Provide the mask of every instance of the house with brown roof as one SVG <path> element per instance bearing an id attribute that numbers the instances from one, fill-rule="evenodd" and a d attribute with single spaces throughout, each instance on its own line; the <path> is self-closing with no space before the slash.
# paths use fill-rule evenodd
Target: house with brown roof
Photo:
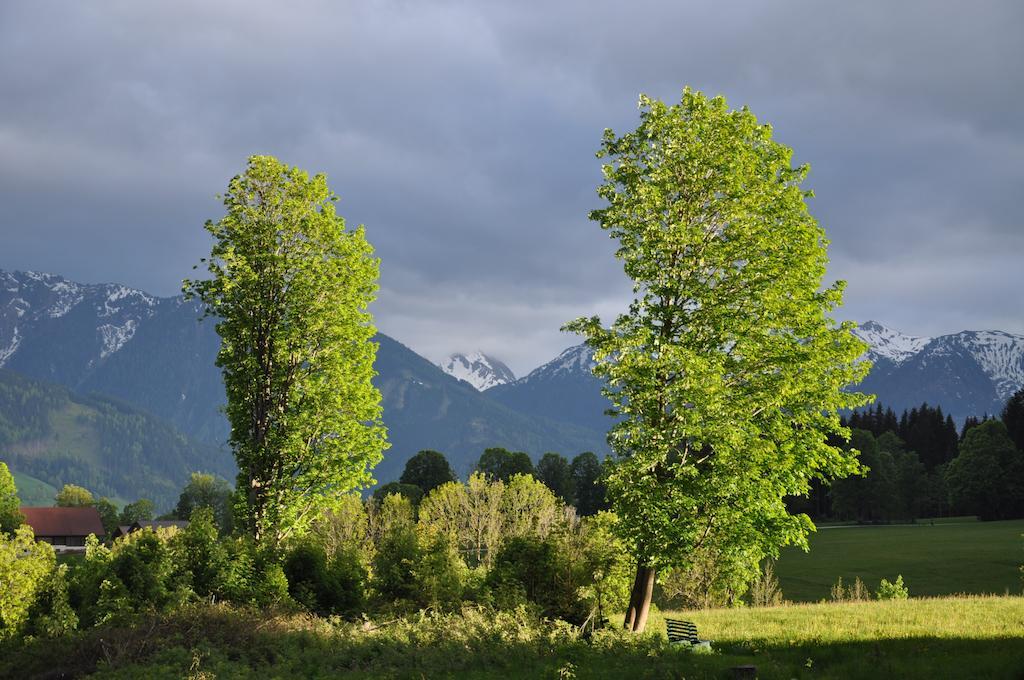
<path id="1" fill-rule="evenodd" d="M 87 536 L 92 533 L 102 540 L 105 533 L 99 513 L 95 507 L 20 507 L 26 523 L 32 528 L 37 540 L 52 544 L 57 552 L 84 551 Z"/>

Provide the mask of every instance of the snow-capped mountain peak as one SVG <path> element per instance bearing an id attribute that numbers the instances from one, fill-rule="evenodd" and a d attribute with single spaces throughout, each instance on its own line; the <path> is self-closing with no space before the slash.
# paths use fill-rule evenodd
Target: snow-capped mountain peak
<path id="1" fill-rule="evenodd" d="M 440 366 L 443 371 L 454 377 L 469 383 L 477 390 L 482 391 L 494 386 L 510 383 L 516 380 L 513 373 L 503 362 L 480 351 L 475 351 L 467 354 L 459 353 L 452 353 Z"/>
<path id="2" fill-rule="evenodd" d="M 868 321 L 860 325 L 853 333 L 869 345 L 868 358 L 875 360 L 879 358 L 887 359 L 898 365 L 920 352 L 933 338 L 911 336 L 886 327 L 874 321 Z"/>
<path id="3" fill-rule="evenodd" d="M 593 359 L 593 350 L 584 343 L 567 348 L 554 359 L 533 370 L 526 376 L 517 381 L 523 384 L 541 377 L 548 378 L 561 375 L 581 374 L 590 375 L 595 363 Z"/>
<path id="4" fill-rule="evenodd" d="M 0 368 L 18 361 L 18 354 L 29 346 L 38 346 L 41 337 L 67 331 L 57 329 L 75 329 L 75 352 L 89 355 L 91 365 L 117 352 L 134 336 L 141 323 L 153 316 L 161 300 L 139 290 L 116 284 L 80 284 L 53 274 L 31 271 L 0 271 Z"/>

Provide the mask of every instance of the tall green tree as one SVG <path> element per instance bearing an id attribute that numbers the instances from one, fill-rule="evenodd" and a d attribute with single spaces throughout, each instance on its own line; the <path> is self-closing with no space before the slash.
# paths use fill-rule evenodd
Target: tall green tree
<path id="1" fill-rule="evenodd" d="M 501 447 L 493 447 L 485 449 L 478 462 L 476 470 L 492 480 L 508 481 L 515 474 L 535 475 L 535 471 L 531 460 L 528 454 L 524 452 L 511 452 Z"/>
<path id="2" fill-rule="evenodd" d="M 152 501 L 148 499 L 139 499 L 134 502 L 126 504 L 122 509 L 119 518 L 119 523 L 125 525 L 130 525 L 138 521 L 149 521 L 153 519 L 155 507 Z"/>
<path id="3" fill-rule="evenodd" d="M 456 477 L 444 454 L 433 450 L 421 450 L 407 461 L 399 481 L 403 484 L 415 485 L 421 489 L 423 494 L 427 494 L 435 488 L 446 483 L 456 481 Z"/>
<path id="4" fill-rule="evenodd" d="M 95 501 L 91 492 L 84 488 L 73 484 L 65 484 L 55 497 L 55 505 L 59 507 L 86 507 L 94 505 Z"/>
<path id="5" fill-rule="evenodd" d="M 536 467 L 536 472 L 540 481 L 565 502 L 571 504 L 575 503 L 575 496 L 571 466 L 565 457 L 553 452 L 543 454 Z"/>
<path id="6" fill-rule="evenodd" d="M 211 279 L 184 282 L 185 294 L 199 298 L 217 322 L 221 343 L 217 364 L 222 370 L 227 396 L 226 412 L 231 426 L 230 442 L 239 468 L 237 487 L 244 500 L 241 524 L 257 541 L 273 543 L 304 533 L 310 522 L 344 493 L 372 482 L 371 470 L 387 447 L 378 390 L 371 383 L 377 345 L 372 340 L 375 330 L 368 307 L 376 295 L 379 265 L 362 227 L 349 230 L 335 211 L 336 197 L 322 173 L 312 177 L 269 156 L 251 156 L 246 171 L 231 180 L 223 200 L 227 214 L 205 224 L 214 241 L 210 257 L 204 260 Z"/>
<path id="7" fill-rule="evenodd" d="M 177 518 L 183 520 L 189 520 L 194 512 L 201 508 L 207 508 L 211 510 L 214 521 L 222 532 L 227 532 L 232 528 L 231 505 L 232 490 L 228 482 L 212 474 L 193 472 L 188 483 L 184 487 L 177 502 L 174 513 Z"/>
<path id="8" fill-rule="evenodd" d="M 1024 455 L 1015 447 L 1003 422 L 999 420 L 989 419 L 967 431 L 958 456 L 947 465 L 946 478 L 951 503 L 955 511 L 967 514 L 977 514 L 981 520 L 1009 519 L 1024 516 Z"/>
<path id="9" fill-rule="evenodd" d="M 1020 451 L 1024 452 L 1024 389 L 1020 389 L 1013 394 L 1007 402 L 1001 414 L 1001 418 L 1007 429 L 1009 435 L 1014 444 Z"/>
<path id="10" fill-rule="evenodd" d="M 864 404 L 866 397 L 842 389 L 863 377 L 869 366 L 855 361 L 867 348 L 852 335 L 852 324 L 837 325 L 828 315 L 841 301 L 842 283 L 822 287 L 827 261 L 825 234 L 806 209 L 805 166 L 792 166 L 792 150 L 772 140 L 771 126 L 760 124 L 748 109 L 730 110 L 725 100 L 685 89 L 679 104 L 670 105 L 641 96 L 641 123 L 635 131 L 619 136 L 607 129 L 599 156 L 607 159 L 598 193 L 608 204 L 590 215 L 619 245 L 616 255 L 633 284 L 634 300 L 609 328 L 598 317 L 576 319 L 565 328 L 583 335 L 595 353 L 595 375 L 605 380 L 617 423 L 611 427 L 608 440 L 618 458 L 607 479 L 609 498 L 638 566 L 624 626 L 638 632 L 645 628 L 657 568 L 683 565 L 708 540 L 742 546 L 751 556 L 774 554 L 784 544 L 805 545 L 811 519 L 787 512 L 784 496 L 808 494 L 810 479 L 846 476 L 857 469 L 856 453 L 828 444 L 829 434 L 846 435 L 836 412 Z"/>
<path id="11" fill-rule="evenodd" d="M 24 522 L 24 517 L 20 511 L 21 504 L 13 476 L 5 463 L 0 462 L 0 533 L 8 533 L 13 535 L 15 531 Z"/>
<path id="12" fill-rule="evenodd" d="M 575 495 L 575 504 L 577 512 L 580 516 L 591 516 L 607 508 L 606 489 L 602 477 L 604 470 L 601 462 L 594 453 L 589 451 L 578 454 L 572 461 L 570 469 Z"/>

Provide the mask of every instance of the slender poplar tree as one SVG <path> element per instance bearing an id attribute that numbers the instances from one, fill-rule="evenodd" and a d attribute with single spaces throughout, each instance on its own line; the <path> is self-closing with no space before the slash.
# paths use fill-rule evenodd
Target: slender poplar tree
<path id="1" fill-rule="evenodd" d="M 377 345 L 371 340 L 375 332 L 368 306 L 376 296 L 379 264 L 361 226 L 350 230 L 335 212 L 336 195 L 329 189 L 324 174 L 310 175 L 269 156 L 252 156 L 244 173 L 233 178 L 223 199 L 226 215 L 205 225 L 215 241 L 209 258 L 203 260 L 211 278 L 184 282 L 184 291 L 205 303 L 207 314 L 216 318 L 221 345 L 216 364 L 222 369 L 227 396 L 226 412 L 231 426 L 230 442 L 239 468 L 240 525 L 259 541 L 274 544 L 302 532 L 323 508 L 345 493 L 373 482 L 370 472 L 387 446 L 378 390 L 371 383 Z"/>

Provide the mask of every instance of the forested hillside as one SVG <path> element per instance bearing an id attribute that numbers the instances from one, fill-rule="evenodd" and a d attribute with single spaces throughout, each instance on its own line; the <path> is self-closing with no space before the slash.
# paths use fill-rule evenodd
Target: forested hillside
<path id="1" fill-rule="evenodd" d="M 137 409 L 106 397 L 78 395 L 63 387 L 34 380 L 0 369 L 0 456 L 12 469 L 58 488 L 67 482 L 84 486 L 97 495 L 124 499 L 151 498 L 159 509 L 170 508 L 192 471 L 201 470 L 232 478 L 234 474 L 233 460 L 227 451 L 189 440 L 164 421 Z"/>

